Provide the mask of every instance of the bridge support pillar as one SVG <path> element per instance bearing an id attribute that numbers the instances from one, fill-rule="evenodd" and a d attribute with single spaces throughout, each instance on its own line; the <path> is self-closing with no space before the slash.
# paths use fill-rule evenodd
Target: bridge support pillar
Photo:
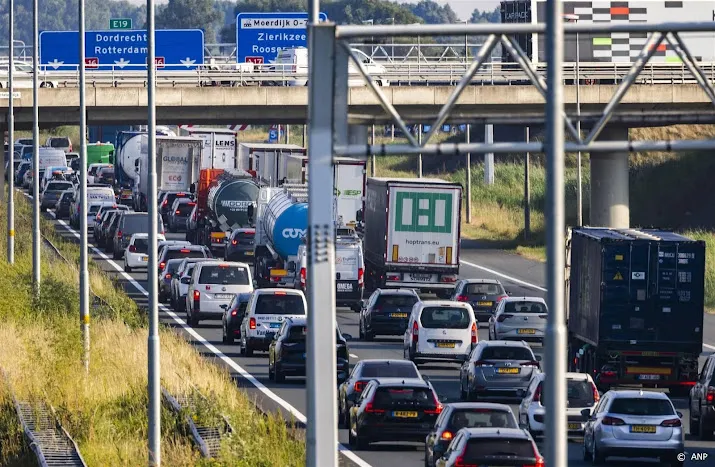
<path id="1" fill-rule="evenodd" d="M 591 153 L 590 158 L 590 220 L 589 225 L 597 227 L 630 228 L 629 197 L 629 177 L 628 152 L 614 152 L 612 153 Z M 619 126 L 609 126 L 604 129 L 599 137 L 600 140 L 617 141 L 628 141 L 628 128 Z"/>

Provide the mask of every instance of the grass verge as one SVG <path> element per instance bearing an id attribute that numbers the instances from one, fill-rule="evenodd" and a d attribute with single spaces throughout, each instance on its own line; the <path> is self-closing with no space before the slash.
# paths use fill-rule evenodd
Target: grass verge
<path id="1" fill-rule="evenodd" d="M 63 424 L 77 441 L 83 456 L 90 466 L 125 466 L 146 465 L 147 411 L 146 375 L 147 355 L 147 331 L 135 305 L 97 268 L 92 269 L 92 287 L 116 307 L 116 311 L 96 311 L 91 327 L 91 357 L 89 374 L 84 373 L 81 363 L 82 350 L 78 320 L 78 291 L 76 266 L 67 264 L 51 256 L 49 249 L 43 249 L 41 292 L 40 300 L 33 300 L 31 292 L 32 269 L 30 206 L 20 195 L 16 203 L 16 264 L 12 266 L 0 261 L 0 271 L 5 283 L 0 297 L 0 366 L 7 372 L 16 396 L 21 399 L 42 398 L 54 405 Z M 237 390 L 227 372 L 200 356 L 194 348 L 170 328 L 160 330 L 162 383 L 172 394 L 186 393 L 196 386 L 211 401 L 215 410 L 201 410 L 197 415 L 199 423 L 214 419 L 216 410 L 227 415 L 237 432 L 223 444 L 220 457 L 214 461 L 203 460 L 180 429 L 182 418 L 162 409 L 162 456 L 165 464 L 174 466 L 217 465 L 247 466 L 304 465 L 304 445 L 292 439 L 285 421 L 276 416 L 262 417 L 245 394 Z M 0 385 L 0 465 L 27 465 L 28 454 L 21 438 L 6 387 Z M 54 238 L 53 242 L 61 248 L 64 254 L 74 258 L 77 253 L 73 244 Z M 52 226 L 42 225 L 43 232 L 52 237 Z M 0 240 L 0 250 L 4 251 L 6 241 Z M 1 213 L 0 222 L 5 222 L 5 212 Z"/>

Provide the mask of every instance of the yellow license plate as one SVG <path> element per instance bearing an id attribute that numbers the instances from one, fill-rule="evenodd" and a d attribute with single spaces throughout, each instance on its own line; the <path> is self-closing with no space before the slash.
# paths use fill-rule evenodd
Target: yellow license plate
<path id="1" fill-rule="evenodd" d="M 210 235 L 210 237 L 215 239 L 218 238 L 223 238 L 225 237 L 225 233 L 221 232 L 217 233 L 216 232 L 212 232 Z"/>
<path id="2" fill-rule="evenodd" d="M 394 411 L 393 414 L 394 417 L 403 418 L 417 418 L 418 414 L 416 411 Z"/>
<path id="3" fill-rule="evenodd" d="M 254 254 L 254 252 L 252 251 L 249 251 L 245 252 L 245 255 L 248 256 L 253 256 Z"/>
<path id="4" fill-rule="evenodd" d="M 140 259 L 144 262 L 148 262 L 148 257 L 143 257 Z"/>
<path id="5" fill-rule="evenodd" d="M 408 316 L 407 313 L 392 313 L 391 312 L 390 317 L 397 318 L 405 318 Z"/>
<path id="6" fill-rule="evenodd" d="M 569 423 L 568 426 L 568 430 L 580 430 L 581 428 L 581 424 L 575 423 Z"/>
<path id="7" fill-rule="evenodd" d="M 533 329 L 518 329 L 517 332 L 517 334 L 535 334 L 536 331 Z"/>
<path id="8" fill-rule="evenodd" d="M 477 302 L 477 305 L 480 306 L 492 306 L 493 302 L 489 301 L 480 301 L 482 302 Z"/>
<path id="9" fill-rule="evenodd" d="M 287 275 L 287 271 L 286 270 L 278 269 L 273 269 L 270 271 L 270 275 L 272 276 L 279 277 L 283 277 Z"/>
<path id="10" fill-rule="evenodd" d="M 436 347 L 439 348 L 455 348 L 455 343 L 436 343 Z"/>
<path id="11" fill-rule="evenodd" d="M 630 428 L 630 432 L 635 433 L 647 433 L 651 434 L 656 433 L 656 426 L 650 425 L 632 425 Z"/>
<path id="12" fill-rule="evenodd" d="M 497 373 L 502 374 L 519 374 L 520 370 L 519 368 L 497 368 Z"/>

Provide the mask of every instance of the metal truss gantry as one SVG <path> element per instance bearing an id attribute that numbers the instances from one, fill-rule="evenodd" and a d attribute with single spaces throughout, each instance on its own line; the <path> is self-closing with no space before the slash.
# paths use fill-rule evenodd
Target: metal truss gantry
<path id="1" fill-rule="evenodd" d="M 545 459 L 551 467 L 567 466 L 565 427 L 566 390 L 565 386 L 566 336 L 564 301 L 565 230 L 563 178 L 564 152 L 582 152 L 597 153 L 651 151 L 689 151 L 715 149 L 715 140 L 596 141 L 632 84 L 664 40 L 669 43 L 715 106 L 715 91 L 678 33 L 715 31 L 715 23 L 603 24 L 563 23 L 561 1 L 549 0 L 547 4 L 547 24 L 483 24 L 360 26 L 340 26 L 315 21 L 310 24 L 309 159 L 311 178 L 327 180 L 332 174 L 333 157 L 342 156 L 365 158 L 375 155 L 452 155 L 474 153 L 547 153 L 547 302 L 550 310 L 546 335 L 547 384 L 551 387 L 547 404 L 552 408 L 546 421 L 549 440 Z M 408 131 L 404 120 L 371 78 L 358 56 L 352 52 L 348 41 L 367 37 L 378 38 L 420 36 L 461 36 L 465 35 L 486 37 L 458 85 L 434 120 L 430 133 L 420 142 Z M 337 418 L 335 372 L 335 281 L 331 183 L 309 185 L 309 324 L 312 335 L 309 339 L 308 378 L 308 466 L 337 465 Z M 544 142 L 507 143 L 429 144 L 443 122 L 449 121 L 450 112 L 473 77 L 498 43 L 511 54 L 546 101 L 547 134 Z M 581 33 L 634 33 L 650 33 L 644 47 L 588 135 L 583 138 L 563 108 L 563 35 Z M 350 59 L 363 76 L 386 112 L 407 137 L 410 144 L 396 145 L 362 145 L 348 144 L 348 67 Z M 527 56 L 511 36 L 518 34 L 540 34 L 546 36 L 547 79 L 540 78 Z M 564 142 L 564 127 L 574 142 Z"/>

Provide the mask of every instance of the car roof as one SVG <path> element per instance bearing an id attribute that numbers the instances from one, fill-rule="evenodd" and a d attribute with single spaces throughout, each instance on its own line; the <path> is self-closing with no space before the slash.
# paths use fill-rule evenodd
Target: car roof
<path id="1" fill-rule="evenodd" d="M 466 302 L 459 302 L 447 300 L 427 300 L 416 303 L 416 307 L 419 309 L 423 309 L 429 307 L 441 306 L 466 309 L 471 309 L 471 305 Z"/>
<path id="2" fill-rule="evenodd" d="M 524 341 L 518 341 L 496 340 L 487 340 L 489 341 L 480 340 L 480 344 L 487 347 L 496 346 L 500 346 L 504 347 L 508 346 L 519 347 L 526 347 L 531 349 L 529 345 Z"/>
<path id="3" fill-rule="evenodd" d="M 546 304 L 545 300 L 544 299 L 540 297 L 526 296 L 511 296 L 504 299 L 502 300 L 505 302 L 519 302 L 528 301 L 537 302 L 541 303 Z"/>
<path id="4" fill-rule="evenodd" d="M 207 261 L 201 262 L 201 266 L 228 265 L 249 268 L 249 265 L 246 263 L 231 261 L 225 261 L 211 258 Z"/>
<path id="5" fill-rule="evenodd" d="M 188 244 L 177 244 L 170 243 L 162 245 L 165 251 L 176 250 L 186 249 L 197 250 L 203 250 L 208 249 L 204 245 Z"/>
<path id="6" fill-rule="evenodd" d="M 649 391 L 635 390 L 610 390 L 605 394 L 609 394 L 613 398 L 636 398 L 659 399 L 670 400 L 668 396 L 664 393 L 660 392 Z"/>
<path id="7" fill-rule="evenodd" d="M 477 428 L 463 428 L 458 432 L 464 432 L 471 438 L 490 437 L 496 437 L 494 436 L 503 437 L 516 438 L 520 439 L 531 440 L 531 437 L 525 430 L 517 428 L 508 428 L 486 427 L 479 427 Z"/>
<path id="8" fill-rule="evenodd" d="M 445 408 L 450 407 L 456 409 L 489 409 L 503 411 L 507 411 L 513 413 L 512 409 L 508 405 L 504 404 L 497 403 L 475 402 L 457 402 L 453 403 L 445 404 Z"/>
<path id="9" fill-rule="evenodd" d="M 261 289 L 256 289 L 253 293 L 258 295 L 267 294 L 276 294 L 277 292 L 281 292 L 281 294 L 285 294 L 298 295 L 302 296 L 304 295 L 301 291 L 296 289 L 280 288 L 265 288 Z"/>
<path id="10" fill-rule="evenodd" d="M 482 284 L 480 283 L 489 284 L 500 284 L 502 283 L 498 280 L 494 279 L 482 278 L 472 278 L 468 279 L 463 279 L 463 282 L 470 284 Z"/>
<path id="11" fill-rule="evenodd" d="M 379 386 L 384 387 L 417 386 L 427 388 L 431 388 L 430 384 L 426 381 L 421 378 L 401 378 L 388 377 L 384 378 L 371 378 L 378 382 Z"/>
<path id="12" fill-rule="evenodd" d="M 131 236 L 134 238 L 148 238 L 148 233 L 136 233 Z"/>
<path id="13" fill-rule="evenodd" d="M 566 379 L 569 380 L 589 382 L 593 382 L 591 377 L 588 373 L 568 372 L 565 375 Z M 534 379 L 538 379 L 544 381 L 546 377 L 546 373 L 538 373 L 533 376 Z"/>
<path id="14" fill-rule="evenodd" d="M 400 288 L 396 289 L 377 289 L 380 295 L 418 295 L 414 289 L 406 288 Z"/>
<path id="15" fill-rule="evenodd" d="M 374 363 L 379 364 L 379 363 L 409 366 L 413 366 L 414 365 L 411 361 L 407 360 L 397 359 L 363 359 L 358 362 L 362 364 Z"/>

